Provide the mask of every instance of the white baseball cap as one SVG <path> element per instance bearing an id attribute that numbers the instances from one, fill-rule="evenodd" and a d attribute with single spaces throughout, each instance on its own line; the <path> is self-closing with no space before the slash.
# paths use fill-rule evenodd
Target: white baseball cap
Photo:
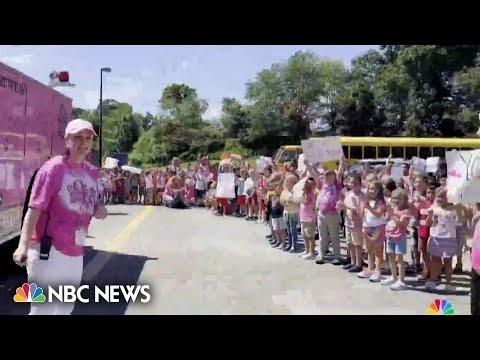
<path id="1" fill-rule="evenodd" d="M 67 125 L 65 131 L 65 137 L 68 135 L 78 133 L 83 130 L 90 130 L 95 136 L 97 135 L 93 128 L 93 126 L 91 122 L 81 119 L 77 119 L 70 121 Z"/>

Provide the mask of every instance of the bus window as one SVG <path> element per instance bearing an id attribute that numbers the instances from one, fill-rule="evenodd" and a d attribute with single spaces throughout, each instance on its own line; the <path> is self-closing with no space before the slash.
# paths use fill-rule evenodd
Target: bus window
<path id="1" fill-rule="evenodd" d="M 468 151 L 475 150 L 473 148 L 461 148 L 462 151 Z"/>
<path id="2" fill-rule="evenodd" d="M 406 159 L 409 160 L 413 157 L 418 157 L 418 148 L 416 147 L 405 147 L 406 151 Z"/>
<path id="3" fill-rule="evenodd" d="M 350 146 L 350 151 L 349 158 L 352 159 L 361 159 L 363 158 L 362 151 L 362 147 L 360 146 Z"/>
<path id="4" fill-rule="evenodd" d="M 445 148 L 441 147 L 434 147 L 433 150 L 433 157 L 441 157 L 441 158 L 445 157 Z"/>
<path id="5" fill-rule="evenodd" d="M 419 157 L 425 159 L 429 157 L 432 157 L 432 151 L 430 147 L 420 147 L 419 152 Z"/>
<path id="6" fill-rule="evenodd" d="M 393 158 L 401 158 L 403 159 L 405 155 L 404 154 L 404 148 L 402 147 L 392 147 L 391 149 L 391 153 Z"/>
<path id="7" fill-rule="evenodd" d="M 349 150 L 348 146 L 342 146 L 344 155 L 346 159 L 347 158 L 348 160 L 349 156 Z"/>
<path id="8" fill-rule="evenodd" d="M 283 162 L 289 162 L 295 159 L 297 154 L 296 151 L 284 151 L 281 157 L 280 161 Z"/>
<path id="9" fill-rule="evenodd" d="M 390 155 L 390 147 L 387 147 L 381 146 L 379 147 L 378 148 L 378 158 L 388 158 Z"/>
<path id="10" fill-rule="evenodd" d="M 446 151 L 459 150 L 461 149 L 459 148 L 446 148 Z"/>
<path id="11" fill-rule="evenodd" d="M 368 146 L 364 146 L 364 159 L 376 159 L 378 158 L 377 155 L 376 147 Z"/>
<path id="12" fill-rule="evenodd" d="M 276 162 L 277 161 L 279 161 L 284 150 L 283 146 L 282 148 L 281 146 L 276 152 L 274 155 L 272 160 Z"/>

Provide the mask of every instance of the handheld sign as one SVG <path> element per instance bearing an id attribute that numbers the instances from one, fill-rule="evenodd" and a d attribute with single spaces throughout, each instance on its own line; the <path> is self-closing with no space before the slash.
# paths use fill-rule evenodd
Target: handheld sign
<path id="1" fill-rule="evenodd" d="M 235 175 L 232 173 L 219 173 L 218 178 L 215 197 L 220 198 L 224 198 L 231 199 L 235 198 Z"/>
<path id="2" fill-rule="evenodd" d="M 333 160 L 341 160 L 344 155 L 341 143 L 340 138 L 336 136 L 332 137 L 325 137 L 320 139 L 310 140 L 302 140 L 301 143 L 304 154 L 306 159 L 313 164 L 325 162 Z"/>

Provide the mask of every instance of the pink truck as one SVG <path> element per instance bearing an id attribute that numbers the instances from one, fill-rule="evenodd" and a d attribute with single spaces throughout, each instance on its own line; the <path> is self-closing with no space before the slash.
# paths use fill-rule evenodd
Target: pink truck
<path id="1" fill-rule="evenodd" d="M 36 172 L 46 160 L 64 151 L 65 143 L 63 136 L 66 125 L 71 119 L 73 100 L 53 89 L 0 62 L 0 245 L 5 244 L 20 234 L 22 221 L 30 195 L 30 189 Z"/>

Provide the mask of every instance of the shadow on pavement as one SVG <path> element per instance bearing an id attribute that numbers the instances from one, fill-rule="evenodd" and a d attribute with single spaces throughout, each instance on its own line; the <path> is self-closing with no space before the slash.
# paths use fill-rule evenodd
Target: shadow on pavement
<path id="1" fill-rule="evenodd" d="M 84 264 L 84 271 L 91 261 L 95 261 L 99 259 L 105 259 L 101 262 L 102 266 L 94 274 L 92 280 L 86 281 L 82 281 L 82 285 L 89 285 L 90 289 L 82 291 L 82 297 L 91 299 L 89 303 L 81 303 L 77 301 L 72 315 L 124 315 L 129 304 L 124 301 L 122 296 L 119 296 L 120 301 L 117 303 L 107 303 L 103 300 L 98 303 L 94 303 L 94 286 L 101 287 L 103 291 L 105 285 L 149 285 L 147 284 L 138 284 L 138 280 L 146 262 L 150 260 L 157 260 L 157 259 L 144 256 L 122 254 L 120 253 L 97 250 L 87 246 L 85 247 Z M 14 303 L 13 297 L 17 288 L 27 281 L 26 270 L 18 267 L 7 274 L 0 275 L 0 315 L 27 315 L 29 311 L 29 303 Z"/>
<path id="2" fill-rule="evenodd" d="M 459 296 L 466 296 L 470 294 L 471 280 L 469 274 L 455 275 L 455 273 L 452 277 L 451 285 L 455 286 L 457 288 L 455 292 L 450 292 L 440 289 L 429 290 L 425 289 L 425 281 L 419 281 L 414 278 L 407 278 L 405 283 L 412 288 L 409 288 L 414 291 L 422 292 L 440 295 Z M 442 285 L 445 285 L 444 276 L 442 276 Z"/>

